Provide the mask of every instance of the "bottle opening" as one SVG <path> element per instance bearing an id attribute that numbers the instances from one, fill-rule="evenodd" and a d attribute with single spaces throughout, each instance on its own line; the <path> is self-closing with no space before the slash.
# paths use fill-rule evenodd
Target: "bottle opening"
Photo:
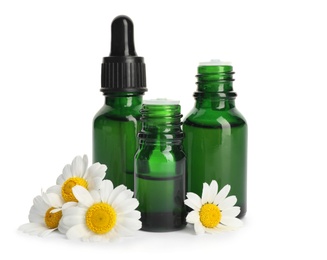
<path id="1" fill-rule="evenodd" d="M 144 99 L 143 104 L 148 105 L 179 105 L 180 101 L 178 100 L 173 100 L 162 98 L 157 98 L 159 99 L 155 99 L 145 100 Z"/>
<path id="2" fill-rule="evenodd" d="M 200 61 L 199 66 L 230 66 L 232 65 L 231 62 L 226 61 L 222 61 L 218 59 L 213 59 L 207 62 L 201 62 Z"/>

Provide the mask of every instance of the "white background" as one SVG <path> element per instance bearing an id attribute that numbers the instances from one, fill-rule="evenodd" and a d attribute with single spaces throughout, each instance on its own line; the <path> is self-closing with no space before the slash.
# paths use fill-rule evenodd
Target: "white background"
<path id="1" fill-rule="evenodd" d="M 1 171 L 1 205 L 0 224 L 2 240 L 1 255 L 8 253 L 9 259 L 24 257 L 31 259 L 87 259 L 129 257 L 200 257 L 204 259 L 287 259 L 326 259 L 326 156 L 327 152 L 326 101 L 327 19 L 325 1 L 166 1 L 14 1 L 0 1 L 0 55 Z M 194 104 L 195 76 L 198 62 L 218 58 L 233 62 L 235 73 L 235 90 L 238 94 L 236 105 L 246 118 L 249 126 L 248 189 L 248 212 L 244 220 L 244 227 L 238 231 L 216 235 L 195 236 L 191 227 L 179 232 L 163 233 L 137 232 L 135 237 L 108 244 L 74 242 L 57 235 L 42 239 L 17 232 L 18 226 L 28 221 L 27 217 L 34 197 L 53 184 L 65 165 L 77 155 L 87 154 L 91 160 L 92 140 L 92 118 L 104 102 L 100 87 L 100 71 L 102 59 L 110 53 L 110 22 L 119 14 L 127 14 L 134 22 L 136 51 L 146 62 L 148 91 L 144 98 L 166 97 L 181 100 L 183 115 L 187 114 Z"/>

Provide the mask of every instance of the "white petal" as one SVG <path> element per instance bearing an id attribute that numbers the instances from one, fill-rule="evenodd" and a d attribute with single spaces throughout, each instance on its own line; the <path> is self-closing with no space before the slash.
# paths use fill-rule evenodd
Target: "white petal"
<path id="1" fill-rule="evenodd" d="M 122 236 L 132 236 L 135 232 L 135 230 L 130 229 L 125 226 L 121 225 L 122 224 L 117 223 L 115 227 L 115 232 L 116 230 L 117 235 Z"/>
<path id="2" fill-rule="evenodd" d="M 213 228 L 205 228 L 207 227 L 204 228 L 206 233 L 213 234 L 218 233 L 217 229 Z"/>
<path id="3" fill-rule="evenodd" d="M 201 199 L 202 204 L 204 204 L 208 202 L 209 201 L 210 191 L 209 185 L 207 183 L 203 183 L 203 187 Z"/>
<path id="4" fill-rule="evenodd" d="M 52 206 L 46 194 L 45 192 L 44 194 L 43 190 L 41 196 L 43 201 L 47 204 L 48 207 L 51 207 Z"/>
<path id="5" fill-rule="evenodd" d="M 72 202 L 67 202 L 63 204 L 62 209 L 63 211 L 68 208 L 77 206 L 78 203 L 76 202 L 70 201 Z"/>
<path id="6" fill-rule="evenodd" d="M 42 231 L 44 232 L 39 233 L 40 238 L 41 237 L 44 237 L 48 235 L 52 232 L 58 229 L 56 228 L 54 229 L 46 229 Z"/>
<path id="7" fill-rule="evenodd" d="M 223 211 L 223 215 L 227 217 L 235 217 L 239 215 L 240 211 L 240 207 L 235 207 L 237 206 L 230 208 L 226 209 Z"/>
<path id="8" fill-rule="evenodd" d="M 116 198 L 119 193 L 127 189 L 127 187 L 123 185 L 118 185 L 120 186 L 115 187 L 112 192 L 111 192 L 109 197 L 107 201 L 107 203 L 111 205 L 112 203 Z"/>
<path id="9" fill-rule="evenodd" d="M 72 227 L 72 226 L 85 223 L 85 216 L 77 215 L 71 215 L 67 216 L 64 216 L 63 219 L 63 224 L 67 226 Z"/>
<path id="10" fill-rule="evenodd" d="M 40 207 L 42 203 L 43 205 L 44 203 L 44 201 L 41 195 L 37 195 L 39 196 L 34 197 L 33 201 L 33 205 L 37 206 L 35 207 Z"/>
<path id="11" fill-rule="evenodd" d="M 64 224 L 63 219 L 67 217 L 76 216 L 85 216 L 87 209 L 85 208 L 81 208 L 76 206 L 74 207 L 69 207 L 63 210 L 63 215 L 59 223 L 58 230 L 65 235 L 69 228 L 73 227 L 72 226 Z M 76 201 L 75 204 L 77 204 Z"/>
<path id="12" fill-rule="evenodd" d="M 119 235 L 117 228 L 117 224 L 111 231 L 103 235 L 104 239 L 104 240 L 109 241 L 115 241 L 119 240 L 120 236 L 120 233 Z"/>
<path id="13" fill-rule="evenodd" d="M 87 207 L 90 207 L 94 202 L 93 198 L 92 197 L 88 191 L 88 190 L 83 187 L 79 185 L 77 185 L 73 187 L 72 190 L 75 197 L 78 201 L 81 204 Z"/>
<path id="14" fill-rule="evenodd" d="M 34 210 L 41 215 L 44 215 L 47 210 L 48 210 L 49 206 L 43 199 L 43 197 L 39 195 L 40 196 L 36 196 L 33 200 L 33 205 L 31 209 L 32 210 Z"/>
<path id="15" fill-rule="evenodd" d="M 222 224 L 218 224 L 218 226 L 213 229 L 217 232 L 216 233 L 220 232 L 224 232 L 233 230 L 233 228 L 231 228 Z"/>
<path id="16" fill-rule="evenodd" d="M 87 208 L 75 206 L 76 207 L 70 207 L 63 210 L 63 217 L 68 216 L 85 216 L 87 211 Z"/>
<path id="17" fill-rule="evenodd" d="M 83 171 L 85 172 L 87 168 L 88 164 L 88 156 L 87 155 L 83 155 L 83 161 L 85 170 Z"/>
<path id="18" fill-rule="evenodd" d="M 105 180 L 103 181 L 102 182 L 100 188 L 100 189 L 99 193 L 100 191 L 101 201 L 104 202 L 108 202 L 111 192 L 112 194 L 113 188 L 113 183 L 109 180 Z"/>
<path id="19" fill-rule="evenodd" d="M 31 231 L 41 227 L 42 228 L 46 228 L 44 227 L 46 226 L 35 223 L 27 223 L 25 224 L 24 224 L 20 226 L 19 226 L 18 230 L 26 233 L 30 233 Z"/>
<path id="20" fill-rule="evenodd" d="M 200 221 L 198 223 L 197 221 L 194 225 L 194 229 L 196 234 L 204 234 L 205 232 L 205 230 L 203 226 Z"/>
<path id="21" fill-rule="evenodd" d="M 225 185 L 216 196 L 214 200 L 214 204 L 218 205 L 222 201 L 226 198 L 231 188 L 231 186 L 229 185 Z"/>
<path id="22" fill-rule="evenodd" d="M 133 230 L 139 230 L 142 226 L 142 225 L 141 221 L 137 220 L 138 219 L 124 218 L 120 218 L 117 220 L 117 224 L 119 224 L 123 226 L 128 229 Z"/>
<path id="23" fill-rule="evenodd" d="M 129 190 L 125 190 L 123 191 L 119 194 L 117 196 L 114 201 L 113 201 L 111 205 L 113 205 L 111 206 L 115 208 L 117 207 L 126 200 L 129 199 L 131 199 L 133 196 L 133 192 Z"/>
<path id="24" fill-rule="evenodd" d="M 76 225 L 70 228 L 66 233 L 67 238 L 72 239 L 89 238 L 92 234 L 92 232 L 88 229 L 87 228 L 85 224 L 78 224 L 80 225 Z"/>
<path id="25" fill-rule="evenodd" d="M 66 232 L 67 232 L 70 227 L 71 229 L 71 227 L 64 224 L 63 221 L 63 216 L 59 222 L 58 229 L 60 233 L 66 234 Z"/>
<path id="26" fill-rule="evenodd" d="M 84 176 L 86 170 L 85 165 L 83 160 L 80 156 L 76 156 L 72 162 L 71 167 L 71 171 L 73 176 L 81 177 L 85 177 Z"/>
<path id="27" fill-rule="evenodd" d="M 216 196 L 218 192 L 218 185 L 217 181 L 213 180 L 210 185 L 209 195 L 208 197 L 208 201 L 209 203 L 213 203 Z"/>
<path id="28" fill-rule="evenodd" d="M 205 230 L 207 233 L 214 234 L 221 233 L 223 232 L 232 230 L 232 229 L 225 226 L 221 224 L 218 224 L 216 227 L 212 228 L 205 228 Z"/>
<path id="29" fill-rule="evenodd" d="M 193 201 L 189 199 L 185 199 L 187 200 L 184 200 L 184 204 L 189 207 L 193 210 L 199 211 L 201 209 L 199 208 L 194 204 L 193 205 Z"/>
<path id="30" fill-rule="evenodd" d="M 121 219 L 117 220 L 116 226 L 114 228 L 114 232 L 118 234 L 116 235 L 123 236 L 129 236 L 134 234 L 137 230 L 141 229 L 142 225 L 142 223 L 140 220 L 132 219 L 131 218 L 127 219 L 119 218 Z"/>
<path id="31" fill-rule="evenodd" d="M 220 209 L 220 210 L 224 211 L 226 209 L 233 207 L 236 203 L 237 201 L 236 196 L 230 196 L 228 197 L 219 203 L 218 206 Z"/>
<path id="32" fill-rule="evenodd" d="M 46 190 L 46 193 L 54 193 L 61 197 L 61 186 L 59 185 L 55 185 L 50 187 Z"/>
<path id="33" fill-rule="evenodd" d="M 125 214 L 124 213 L 124 218 L 127 218 L 140 219 L 141 215 L 141 213 L 139 211 L 135 210 L 130 212 L 129 212 Z"/>
<path id="34" fill-rule="evenodd" d="M 34 223 L 28 223 L 19 227 L 19 230 L 25 233 L 31 234 L 32 235 L 45 236 L 52 232 L 52 231 L 56 229 L 49 229 L 44 225 L 42 225 Z"/>
<path id="35" fill-rule="evenodd" d="M 57 208 L 62 207 L 62 206 L 64 203 L 63 199 L 59 196 L 57 195 L 59 194 L 52 193 L 48 193 L 44 195 L 46 196 L 48 200 L 50 205 L 53 207 Z"/>
<path id="36" fill-rule="evenodd" d="M 87 177 L 90 178 L 99 178 L 103 179 L 105 176 L 107 168 L 107 166 L 103 164 L 101 164 L 97 162 L 97 163 L 92 164 L 88 169 L 87 172 L 88 172 Z"/>
<path id="37" fill-rule="evenodd" d="M 231 228 L 238 228 L 242 226 L 243 224 L 241 220 L 237 218 L 226 217 L 222 216 L 222 218 L 220 222 L 224 225 L 225 225 Z"/>
<path id="38" fill-rule="evenodd" d="M 49 208 L 46 208 L 42 211 L 34 205 L 33 205 L 30 210 L 29 214 L 29 218 L 30 222 L 36 222 L 36 221 L 31 219 L 31 217 L 37 217 L 35 218 L 39 217 L 44 218 L 45 215 L 48 209 Z"/>
<path id="39" fill-rule="evenodd" d="M 71 165 L 68 164 L 63 168 L 62 173 L 57 179 L 57 185 L 61 185 L 68 179 L 73 177 L 73 175 L 71 171 Z"/>
<path id="40" fill-rule="evenodd" d="M 186 218 L 186 221 L 189 223 L 193 224 L 200 221 L 199 213 L 196 211 L 192 211 L 190 212 L 189 212 Z"/>
<path id="41" fill-rule="evenodd" d="M 95 178 L 87 178 L 88 188 L 90 190 L 99 190 L 102 182 L 103 180 L 103 178 L 99 178 L 97 177 Z"/>
<path id="42" fill-rule="evenodd" d="M 62 186 L 67 179 L 64 178 L 63 174 L 59 175 L 56 181 L 56 184 Z"/>
<path id="43" fill-rule="evenodd" d="M 41 215 L 37 213 L 34 211 L 30 211 L 28 218 L 31 223 L 36 223 L 43 224 L 45 223 L 45 219 L 44 221 L 45 214 L 43 215 Z"/>
<path id="44" fill-rule="evenodd" d="M 63 210 L 60 208 L 55 208 L 51 210 L 51 211 L 49 212 L 53 214 L 58 212 L 61 211 Z"/>
<path id="45" fill-rule="evenodd" d="M 115 209 L 118 215 L 123 214 L 129 213 L 129 212 L 134 210 L 138 207 L 139 203 L 137 199 L 133 198 L 129 199 L 128 199 L 120 203 Z"/>
<path id="46" fill-rule="evenodd" d="M 188 199 L 185 200 L 185 204 L 191 208 L 198 211 L 200 210 L 202 206 L 201 199 L 198 195 L 192 192 L 188 192 L 186 195 Z"/>
<path id="47" fill-rule="evenodd" d="M 30 209 L 29 214 L 33 214 L 41 216 L 44 216 L 47 210 L 47 207 L 44 207 L 44 210 L 40 210 L 40 207 L 38 207 L 34 204 Z"/>
<path id="48" fill-rule="evenodd" d="M 99 190 L 89 190 L 89 192 L 93 199 L 95 203 L 100 202 L 101 202 L 101 198 Z"/>

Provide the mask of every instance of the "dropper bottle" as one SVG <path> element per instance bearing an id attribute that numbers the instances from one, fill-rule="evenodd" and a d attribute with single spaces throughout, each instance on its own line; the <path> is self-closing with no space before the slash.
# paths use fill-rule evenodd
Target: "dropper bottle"
<path id="1" fill-rule="evenodd" d="M 103 58 L 101 77 L 101 90 L 105 97 L 105 103 L 95 116 L 93 122 L 93 162 L 99 162 L 106 165 L 108 169 L 106 173 L 105 179 L 110 179 L 116 187 L 122 183 L 129 189 L 134 190 L 134 155 L 138 147 L 137 135 L 141 128 L 140 118 L 141 116 L 140 111 L 144 92 L 147 91 L 146 86 L 146 71 L 143 57 L 138 57 L 135 50 L 134 41 L 133 22 L 129 17 L 121 15 L 117 17 L 112 21 L 111 30 L 111 51 L 109 56 Z"/>

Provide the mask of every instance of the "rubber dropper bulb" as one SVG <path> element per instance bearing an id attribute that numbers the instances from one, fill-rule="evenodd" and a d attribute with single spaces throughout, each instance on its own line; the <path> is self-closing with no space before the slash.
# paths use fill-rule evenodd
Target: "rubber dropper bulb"
<path id="1" fill-rule="evenodd" d="M 127 15 L 119 15 L 111 22 L 111 50 L 109 56 L 103 58 L 101 73 L 101 90 L 106 96 L 116 92 L 134 92 L 143 93 L 147 91 L 146 84 L 146 72 L 144 58 L 137 55 L 135 51 L 133 22 Z"/>
<path id="2" fill-rule="evenodd" d="M 136 51 L 135 53 L 134 38 L 134 33 L 133 24 L 132 20 L 128 17 L 124 15 L 121 15 L 117 17 L 112 21 L 111 30 L 111 49 L 110 56 L 137 56 Z"/>

